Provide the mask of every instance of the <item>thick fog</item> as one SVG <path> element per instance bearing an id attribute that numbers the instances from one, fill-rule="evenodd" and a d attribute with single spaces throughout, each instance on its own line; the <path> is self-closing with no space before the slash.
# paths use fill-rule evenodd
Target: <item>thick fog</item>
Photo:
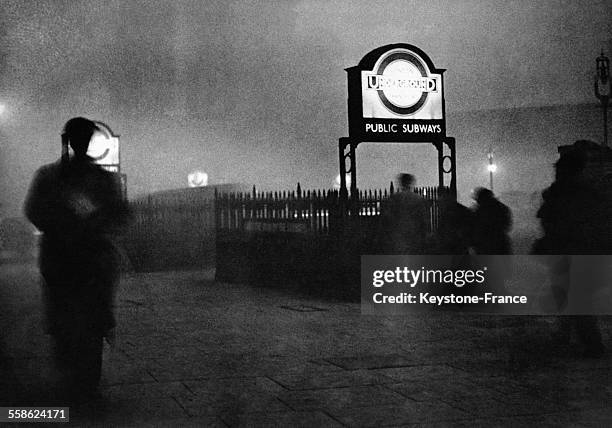
<path id="1" fill-rule="evenodd" d="M 121 138 L 122 172 L 127 174 L 129 196 L 185 186 L 188 172 L 197 168 L 208 172 L 211 183 L 240 182 L 271 189 L 290 189 L 299 181 L 306 188 L 329 188 L 338 170 L 337 139 L 347 135 L 346 68 L 357 64 L 366 53 L 381 45 L 400 42 L 414 44 L 428 53 L 437 67 L 444 68 L 448 135 L 457 135 L 460 188 L 481 185 L 486 176 L 465 163 L 485 164 L 487 145 L 510 138 L 505 134 L 518 124 L 497 125 L 496 131 L 485 138 L 472 137 L 468 125 L 482 112 L 529 107 L 590 105 L 589 118 L 597 114 L 593 89 L 595 59 L 603 48 L 612 57 L 612 3 L 606 0 L 560 1 L 340 1 L 235 1 L 231 2 L 171 1 L 1 1 L 0 8 L 0 166 L 3 215 L 17 215 L 34 169 L 59 157 L 61 127 L 68 118 L 81 115 L 107 123 Z M 415 172 L 422 184 L 435 184 L 435 150 L 428 145 L 365 145 L 359 147 L 360 187 L 383 186 L 399 169 Z M 495 149 L 507 154 L 504 187 L 516 191 L 514 183 L 529 172 L 521 169 L 522 160 L 541 157 L 547 169 L 560 141 L 539 130 L 540 144 L 536 146 L 517 140 L 514 150 Z M 586 137 L 598 138 L 601 129 L 592 129 L 601 117 L 579 120 Z M 545 184 L 545 172 L 536 184 Z"/>

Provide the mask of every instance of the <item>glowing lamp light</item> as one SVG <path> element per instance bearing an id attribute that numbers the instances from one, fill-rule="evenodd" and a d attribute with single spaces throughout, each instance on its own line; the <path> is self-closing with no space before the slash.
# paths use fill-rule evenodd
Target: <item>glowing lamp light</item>
<path id="1" fill-rule="evenodd" d="M 495 164 L 491 164 L 487 165 L 487 170 L 492 173 L 496 172 L 497 170 L 497 165 Z"/>
<path id="2" fill-rule="evenodd" d="M 335 178 L 332 185 L 333 185 L 333 189 L 338 190 L 340 189 L 340 185 L 341 177 L 339 173 Z M 346 187 L 349 188 L 350 188 L 351 184 L 351 176 L 350 174 L 346 174 Z"/>
<path id="3" fill-rule="evenodd" d="M 202 171 L 196 170 L 188 174 L 188 183 L 189 187 L 204 187 L 208 185 L 208 174 Z"/>

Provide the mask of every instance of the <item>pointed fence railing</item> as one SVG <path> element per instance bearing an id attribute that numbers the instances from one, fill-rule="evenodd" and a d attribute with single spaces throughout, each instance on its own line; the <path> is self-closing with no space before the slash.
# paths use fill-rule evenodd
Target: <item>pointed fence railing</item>
<path id="1" fill-rule="evenodd" d="M 318 234 L 329 234 L 343 217 L 346 206 L 342 204 L 338 190 L 302 190 L 299 183 L 295 191 L 258 192 L 254 186 L 252 192 L 236 192 L 215 194 L 215 221 L 217 230 L 236 231 L 269 231 L 302 232 Z M 362 218 L 371 218 L 380 216 L 384 203 L 394 192 L 392 184 L 389 189 L 359 191 L 358 198 L 353 199 L 353 209 L 348 211 Z M 429 203 L 429 231 L 433 232 L 438 228 L 440 190 L 436 187 L 420 187 L 413 190 Z"/>
<path id="2" fill-rule="evenodd" d="M 234 237 L 253 232 L 294 232 L 309 235 L 327 236 L 341 233 L 343 226 L 349 225 L 354 233 L 375 233 L 384 203 L 394 191 L 393 185 L 386 189 L 362 191 L 347 204 L 342 204 L 338 190 L 303 190 L 300 185 L 293 191 L 259 192 L 255 187 L 249 192 L 201 192 L 172 191 L 162 197 L 154 195 L 131 201 L 132 221 L 124 239 L 126 249 L 134 266 L 140 269 L 158 269 L 197 265 L 210 265 L 215 259 L 217 241 L 228 236 L 226 231 Z M 438 226 L 439 212 L 439 189 L 435 187 L 421 187 L 414 190 L 429 203 L 429 232 L 435 232 Z M 358 221 L 351 222 L 356 216 Z"/>

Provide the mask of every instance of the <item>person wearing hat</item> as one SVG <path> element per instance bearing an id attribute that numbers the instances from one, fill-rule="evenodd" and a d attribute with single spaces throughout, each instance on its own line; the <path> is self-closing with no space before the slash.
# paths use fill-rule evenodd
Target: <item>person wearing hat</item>
<path id="1" fill-rule="evenodd" d="M 24 206 L 26 217 L 43 233 L 40 250 L 39 265 L 43 281 L 43 291 L 48 329 L 54 340 L 56 361 L 61 372 L 65 391 L 73 398 L 86 398 L 96 393 L 101 374 L 103 339 L 112 337 L 114 322 L 112 307 L 115 286 L 118 280 L 119 258 L 112 238 L 128 220 L 128 209 L 121 192 L 119 177 L 96 164 L 87 155 L 89 143 L 95 131 L 100 130 L 92 120 L 77 116 L 66 123 L 62 134 L 63 152 L 60 161 L 43 166 L 35 173 Z M 73 149 L 73 156 L 68 155 L 68 145 Z"/>

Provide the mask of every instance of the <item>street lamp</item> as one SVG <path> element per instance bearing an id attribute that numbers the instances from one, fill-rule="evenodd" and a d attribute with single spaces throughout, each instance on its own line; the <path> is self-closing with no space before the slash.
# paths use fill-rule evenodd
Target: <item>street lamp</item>
<path id="1" fill-rule="evenodd" d="M 493 161 L 493 153 L 491 148 L 489 148 L 487 170 L 489 171 L 490 185 L 490 189 L 492 193 L 493 191 L 493 175 L 497 170 L 497 166 Z"/>
<path id="2" fill-rule="evenodd" d="M 607 109 L 611 91 L 610 72 L 610 67 L 609 60 L 602 51 L 600 56 L 596 60 L 596 70 L 597 72 L 594 85 L 595 95 L 602 103 L 603 115 L 604 133 L 603 146 L 608 148 L 607 135 Z"/>

